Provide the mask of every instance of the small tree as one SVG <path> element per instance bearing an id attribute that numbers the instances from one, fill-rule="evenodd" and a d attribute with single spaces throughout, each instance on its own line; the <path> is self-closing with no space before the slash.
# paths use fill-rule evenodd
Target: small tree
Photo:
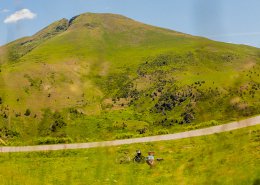
<path id="1" fill-rule="evenodd" d="M 30 116 L 31 112 L 30 109 L 27 108 L 24 114 L 26 116 Z"/>

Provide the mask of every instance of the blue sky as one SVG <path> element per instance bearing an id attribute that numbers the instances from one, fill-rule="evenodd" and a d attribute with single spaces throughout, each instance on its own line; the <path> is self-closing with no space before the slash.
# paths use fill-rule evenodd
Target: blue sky
<path id="1" fill-rule="evenodd" d="M 88 12 L 105 13 L 103 12 L 121 14 L 139 21 L 149 24 L 167 28 L 178 31 L 194 35 L 203 36 L 215 40 L 255 46 L 260 48 L 260 1 L 258 0 L 169 0 L 0 0 L 0 46 L 11 41 L 24 36 L 30 36 L 51 23 L 62 18 L 70 18 L 81 13 Z M 19 20 L 12 20 L 16 16 L 9 17 L 16 12 L 22 10 L 27 15 Z"/>

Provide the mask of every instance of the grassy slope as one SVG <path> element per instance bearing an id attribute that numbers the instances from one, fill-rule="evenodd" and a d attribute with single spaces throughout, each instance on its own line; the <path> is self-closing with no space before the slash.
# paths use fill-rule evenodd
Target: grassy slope
<path id="1" fill-rule="evenodd" d="M 12 42 L 0 48 L 0 64 L 7 63 L 11 63 L 16 62 L 22 57 L 40 45 L 45 41 L 56 36 L 57 35 L 63 32 L 67 29 L 68 25 L 68 21 L 66 19 L 62 19 L 53 23 L 47 27 L 41 30 L 34 35 L 30 37 L 25 37 Z"/>
<path id="2" fill-rule="evenodd" d="M 170 184 L 222 184 L 235 184 L 237 185 L 250 184 L 254 185 L 259 184 L 260 168 L 260 147 L 259 143 L 260 135 L 260 126 L 256 126 L 229 132 L 214 135 L 174 141 L 148 143 L 146 144 L 136 144 L 117 147 L 103 148 L 82 150 L 60 151 L 52 152 L 0 154 L 0 184 L 17 184 L 21 185 L 38 184 L 119 184 Z M 157 162 L 155 168 L 151 169 L 145 164 L 135 164 L 126 160 L 129 157 L 133 157 L 135 150 L 139 148 L 145 153 L 151 150 L 155 151 L 155 156 L 164 158 L 164 162 Z"/>
<path id="3" fill-rule="evenodd" d="M 90 140 L 113 139 L 117 137 L 132 137 L 138 135 L 139 129 L 146 129 L 145 134 L 149 135 L 156 134 L 161 128 L 165 132 L 175 132 L 183 123 L 191 121 L 195 123 L 206 122 L 216 119 L 219 123 L 238 118 L 259 114 L 260 107 L 259 49 L 217 42 L 139 23 L 119 15 L 105 14 L 83 14 L 69 22 L 62 20 L 53 24 L 29 39 L 29 47 L 23 47 L 23 41 L 19 40 L 1 48 L 0 96 L 3 102 L 1 106 L 0 126 L 12 132 L 17 132 L 21 135 L 18 139 L 11 136 L 1 136 L 6 142 L 15 140 L 32 144 L 37 137 L 70 137 L 76 142 Z M 42 110 L 47 108 L 59 112 L 59 116 L 52 116 Z M 30 116 L 24 116 L 26 108 L 31 110 Z M 58 131 L 49 130 L 55 123 Z M 46 133 L 38 133 L 43 129 L 47 130 Z M 45 119 L 43 115 L 49 115 L 50 119 Z M 14 50 L 18 53 L 13 59 Z M 185 122 L 185 117 L 190 120 Z"/>

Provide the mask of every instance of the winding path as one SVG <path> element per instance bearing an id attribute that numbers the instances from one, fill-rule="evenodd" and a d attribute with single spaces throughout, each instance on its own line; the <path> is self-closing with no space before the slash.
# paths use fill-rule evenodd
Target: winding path
<path id="1" fill-rule="evenodd" d="M 217 126 L 214 126 L 206 128 L 189 131 L 179 133 L 163 135 L 146 137 L 129 139 L 109 141 L 84 143 L 66 144 L 46 145 L 30 146 L 8 147 L 0 147 L 0 153 L 21 152 L 45 151 L 57 150 L 74 149 L 82 149 L 100 147 L 114 146 L 127 144 L 140 143 L 152 142 L 159 141 L 174 140 L 199 136 L 209 135 L 233 130 L 251 126 L 260 124 L 260 115 L 255 117 L 254 117 L 243 120 L 230 123 Z"/>

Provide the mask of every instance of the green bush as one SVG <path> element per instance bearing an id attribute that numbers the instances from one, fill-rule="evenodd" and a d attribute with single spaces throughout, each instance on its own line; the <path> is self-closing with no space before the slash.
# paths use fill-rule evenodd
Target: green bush
<path id="1" fill-rule="evenodd" d="M 43 137 L 44 136 L 48 136 L 55 133 L 60 132 L 64 133 L 65 135 L 65 131 L 61 129 L 68 125 L 67 124 L 64 120 L 64 119 L 61 113 L 56 111 L 56 112 L 53 113 L 50 109 L 45 109 L 43 113 L 43 115 L 38 127 L 38 132 L 39 136 Z"/>
<path id="2" fill-rule="evenodd" d="M 156 135 L 160 135 L 169 134 L 169 131 L 166 129 L 161 129 L 157 131 L 156 134 Z"/>
<path id="3" fill-rule="evenodd" d="M 187 126 L 187 130 L 200 129 L 201 128 L 213 126 L 219 125 L 219 122 L 215 120 L 210 120 L 210 121 L 199 123 L 195 123 L 191 125 Z"/>
<path id="4" fill-rule="evenodd" d="M 37 139 L 36 143 L 39 144 L 53 144 L 68 143 L 72 143 L 73 141 L 71 138 L 67 137 L 60 138 L 50 137 L 44 137 Z"/>
<path id="5" fill-rule="evenodd" d="M 116 139 L 125 139 L 132 138 L 134 135 L 130 133 L 124 133 L 116 135 Z"/>
<path id="6" fill-rule="evenodd" d="M 20 135 L 17 131 L 8 129 L 7 127 L 3 127 L 1 128 L 0 129 L 0 138 L 10 138 L 19 137 Z"/>

